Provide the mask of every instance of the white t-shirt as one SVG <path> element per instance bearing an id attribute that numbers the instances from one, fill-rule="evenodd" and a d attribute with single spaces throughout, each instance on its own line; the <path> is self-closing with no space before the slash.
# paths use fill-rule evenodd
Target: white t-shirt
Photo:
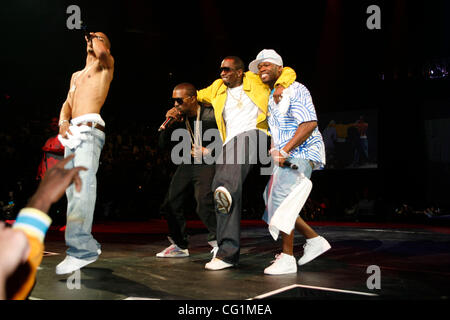
<path id="1" fill-rule="evenodd" d="M 251 130 L 256 129 L 257 119 L 260 110 L 245 93 L 243 89 L 243 84 L 241 86 L 227 89 L 227 98 L 223 112 L 223 116 L 226 126 L 226 139 L 224 143 L 225 144 L 240 133 Z"/>

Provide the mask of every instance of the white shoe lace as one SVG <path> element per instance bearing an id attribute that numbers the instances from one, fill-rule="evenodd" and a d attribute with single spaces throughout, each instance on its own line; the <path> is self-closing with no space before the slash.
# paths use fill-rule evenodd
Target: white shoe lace
<path id="1" fill-rule="evenodd" d="M 271 263 L 273 263 L 280 259 L 282 255 L 282 253 L 278 254 L 275 255 L 275 259 L 270 262 Z"/>
<path id="2" fill-rule="evenodd" d="M 310 246 L 310 245 L 307 241 L 303 246 L 304 251 L 309 250 L 307 248 L 311 247 Z"/>
<path id="3" fill-rule="evenodd" d="M 164 250 L 164 254 L 167 254 L 174 250 L 176 246 L 177 245 L 173 244 L 171 245 Z"/>
<path id="4" fill-rule="evenodd" d="M 219 249 L 218 247 L 213 247 L 213 249 L 209 252 L 212 253 L 213 253 L 213 257 L 212 259 L 213 261 L 216 257 L 217 253 Z"/>

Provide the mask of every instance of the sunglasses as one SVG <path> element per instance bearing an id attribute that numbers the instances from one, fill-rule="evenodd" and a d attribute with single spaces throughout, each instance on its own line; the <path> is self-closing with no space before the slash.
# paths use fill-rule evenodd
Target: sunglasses
<path id="1" fill-rule="evenodd" d="M 235 70 L 229 67 L 221 67 L 220 70 L 220 72 L 224 72 L 222 71 L 229 72 Z"/>
<path id="2" fill-rule="evenodd" d="M 182 105 L 184 103 L 184 99 L 182 98 L 171 98 L 173 105 L 176 101 L 178 104 L 178 105 Z"/>

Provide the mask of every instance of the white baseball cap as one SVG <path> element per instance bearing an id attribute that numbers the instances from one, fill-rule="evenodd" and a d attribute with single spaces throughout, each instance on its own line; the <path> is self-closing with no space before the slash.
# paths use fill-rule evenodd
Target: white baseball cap
<path id="1" fill-rule="evenodd" d="M 249 65 L 249 70 L 257 75 L 258 71 L 258 65 L 262 62 L 269 62 L 277 65 L 282 67 L 283 65 L 283 61 L 281 57 L 275 50 L 271 49 L 263 49 L 257 56 L 255 60 L 252 61 Z"/>

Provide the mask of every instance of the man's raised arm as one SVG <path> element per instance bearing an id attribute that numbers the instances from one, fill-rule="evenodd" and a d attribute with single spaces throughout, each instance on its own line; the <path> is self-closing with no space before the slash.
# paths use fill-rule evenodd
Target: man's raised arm
<path id="1" fill-rule="evenodd" d="M 110 52 L 110 46 L 109 39 L 104 34 L 100 33 L 90 33 L 93 48 L 95 55 L 100 61 L 101 66 L 106 69 L 112 69 L 114 66 L 114 60 Z"/>

